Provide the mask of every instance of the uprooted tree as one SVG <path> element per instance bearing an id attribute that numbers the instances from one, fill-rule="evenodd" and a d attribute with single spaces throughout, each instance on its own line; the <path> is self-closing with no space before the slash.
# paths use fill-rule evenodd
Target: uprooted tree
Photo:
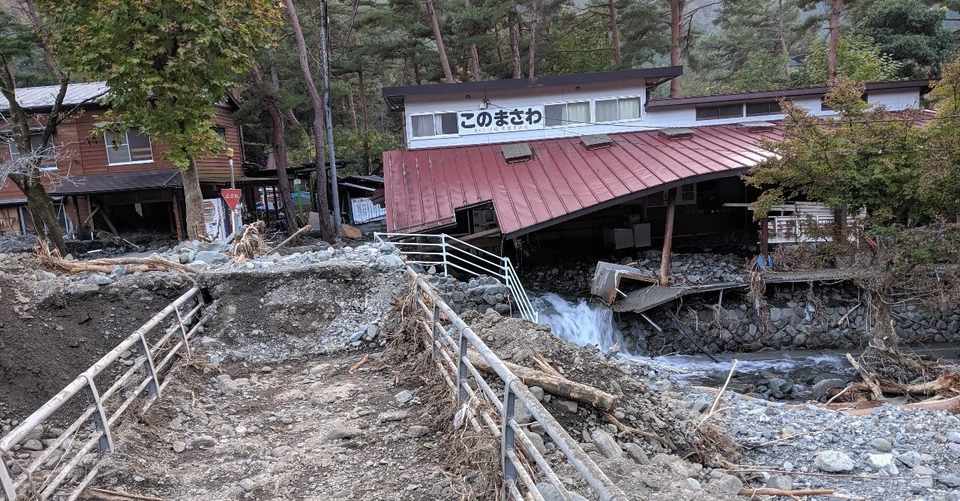
<path id="1" fill-rule="evenodd" d="M 869 109 L 863 98 L 865 87 L 853 81 L 839 81 L 826 98 L 826 103 L 839 113 L 834 118 L 817 118 L 788 102 L 783 103 L 786 114 L 783 141 L 767 145 L 777 156 L 753 169 L 746 181 L 763 191 L 755 205 L 755 217 L 762 221 L 773 206 L 788 200 L 820 201 L 843 213 L 860 213 L 862 228 L 857 232 L 833 231 L 834 241 L 820 246 L 814 251 L 839 265 L 859 267 L 857 283 L 864 290 L 869 311 L 867 327 L 870 342 L 859 363 L 867 372 L 900 383 L 928 377 L 930 366 L 899 351 L 894 306 L 914 302 L 924 302 L 931 307 L 954 307 L 960 299 L 960 223 L 960 146 L 955 138 L 960 137 L 960 60 L 948 66 L 932 95 L 937 103 L 936 116 L 926 112 L 891 112 L 881 109 Z M 838 220 L 834 225 L 842 230 L 844 223 Z"/>
<path id="2" fill-rule="evenodd" d="M 272 41 L 272 29 L 281 19 L 277 5 L 269 0 L 166 0 L 147 2 L 116 0 L 61 2 L 57 0 L 38 0 L 39 4 L 55 22 L 55 29 L 51 31 L 56 48 L 70 68 L 106 81 L 111 90 L 106 100 L 109 105 L 104 128 L 137 128 L 166 145 L 165 157 L 182 171 L 189 238 L 205 237 L 202 210 L 202 198 L 196 160 L 219 151 L 225 146 L 213 127 L 215 105 L 225 100 L 234 83 L 250 71 L 256 52 Z"/>

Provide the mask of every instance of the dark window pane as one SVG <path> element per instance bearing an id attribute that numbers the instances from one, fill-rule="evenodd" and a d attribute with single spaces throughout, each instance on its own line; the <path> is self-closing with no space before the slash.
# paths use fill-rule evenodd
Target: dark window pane
<path id="1" fill-rule="evenodd" d="M 441 134 L 458 134 L 457 113 L 445 113 L 439 115 L 440 119 L 441 127 Z"/>
<path id="2" fill-rule="evenodd" d="M 140 161 L 148 161 L 152 160 L 152 148 L 148 137 L 136 129 L 129 129 L 127 135 L 129 142 L 129 149 L 131 160 L 135 162 Z"/>
<path id="3" fill-rule="evenodd" d="M 696 107 L 696 120 L 710 120 L 719 118 L 719 107 Z"/>
<path id="4" fill-rule="evenodd" d="M 771 102 L 751 103 L 746 104 L 746 116 L 756 116 L 774 114 L 778 114 L 781 112 L 779 104 L 777 101 L 769 101 Z"/>
<path id="5" fill-rule="evenodd" d="M 549 105 L 545 106 L 545 126 L 556 126 L 563 125 L 563 112 L 564 104 L 557 104 L 555 105 Z"/>
<path id="6" fill-rule="evenodd" d="M 743 116 L 743 104 L 735 104 L 733 105 L 727 105 L 718 107 L 718 112 L 719 118 L 723 119 L 730 118 L 738 118 Z"/>

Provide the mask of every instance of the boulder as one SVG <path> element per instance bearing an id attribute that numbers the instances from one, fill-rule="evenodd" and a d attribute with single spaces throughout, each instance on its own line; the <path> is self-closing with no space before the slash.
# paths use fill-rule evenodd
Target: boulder
<path id="1" fill-rule="evenodd" d="M 825 450 L 817 453 L 815 461 L 815 466 L 821 471 L 832 473 L 844 473 L 853 471 L 855 467 L 854 461 L 844 452 L 833 450 Z"/>

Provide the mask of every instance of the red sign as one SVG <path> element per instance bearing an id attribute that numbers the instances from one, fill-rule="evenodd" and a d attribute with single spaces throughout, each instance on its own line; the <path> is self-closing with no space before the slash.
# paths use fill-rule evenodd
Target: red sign
<path id="1" fill-rule="evenodd" d="M 241 190 L 233 188 L 224 188 L 220 190 L 221 196 L 225 202 L 231 210 L 235 209 L 239 202 L 241 197 Z"/>

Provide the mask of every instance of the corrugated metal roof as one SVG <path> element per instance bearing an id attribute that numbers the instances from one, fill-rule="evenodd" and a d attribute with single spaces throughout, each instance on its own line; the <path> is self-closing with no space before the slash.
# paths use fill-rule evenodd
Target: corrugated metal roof
<path id="1" fill-rule="evenodd" d="M 763 140 L 782 140 L 782 129 L 752 130 L 734 125 L 697 127 L 691 137 L 670 139 L 655 131 L 610 134 L 614 144 L 607 148 L 587 150 L 577 137 L 532 141 L 533 159 L 522 163 L 508 164 L 500 153 L 500 144 L 413 150 L 396 150 L 383 153 L 388 231 L 417 231 L 434 229 L 455 223 L 455 210 L 489 201 L 493 203 L 500 228 L 504 235 L 515 236 L 682 183 L 737 175 L 774 154 L 762 147 Z"/>
<path id="2" fill-rule="evenodd" d="M 180 171 L 167 170 L 169 171 L 137 173 L 128 173 L 104 175 L 72 176 L 65 178 L 55 187 L 49 190 L 49 194 L 66 195 L 116 192 L 163 188 L 180 188 L 182 185 Z"/>
<path id="3" fill-rule="evenodd" d="M 60 85 L 50 85 L 52 86 L 29 87 L 16 89 L 17 102 L 24 108 L 37 108 L 52 107 L 60 89 Z M 67 105 L 75 105 L 94 100 L 106 93 L 109 89 L 105 82 L 69 83 L 63 103 Z M 9 109 L 8 101 L 0 95 L 0 110 Z"/>

